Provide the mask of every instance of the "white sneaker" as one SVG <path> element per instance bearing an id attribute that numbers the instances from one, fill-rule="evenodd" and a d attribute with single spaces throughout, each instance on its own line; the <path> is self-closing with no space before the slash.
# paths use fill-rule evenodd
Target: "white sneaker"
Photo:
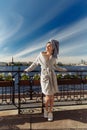
<path id="1" fill-rule="evenodd" d="M 48 111 L 44 110 L 44 118 L 48 118 Z"/>
<path id="2" fill-rule="evenodd" d="M 53 121 L 53 113 L 49 112 L 51 113 L 48 113 L 48 121 Z"/>

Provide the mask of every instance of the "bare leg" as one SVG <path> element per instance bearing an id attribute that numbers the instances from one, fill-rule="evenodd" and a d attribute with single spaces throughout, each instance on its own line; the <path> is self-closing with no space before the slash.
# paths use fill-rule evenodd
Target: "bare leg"
<path id="1" fill-rule="evenodd" d="M 51 95 L 50 98 L 50 108 L 49 112 L 52 112 L 53 111 L 54 99 L 54 95 Z"/>
<path id="2" fill-rule="evenodd" d="M 52 114 L 53 109 L 54 99 L 54 95 L 50 95 L 50 107 L 48 115 L 48 121 L 53 121 L 53 112 Z"/>
<path id="3" fill-rule="evenodd" d="M 48 106 L 50 102 L 50 98 L 49 95 L 46 95 L 45 98 L 45 106 L 47 112 L 48 110 Z"/>

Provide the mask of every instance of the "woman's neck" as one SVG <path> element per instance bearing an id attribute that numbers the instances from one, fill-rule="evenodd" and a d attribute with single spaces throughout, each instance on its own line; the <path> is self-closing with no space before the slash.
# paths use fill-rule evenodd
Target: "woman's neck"
<path id="1" fill-rule="evenodd" d="M 49 53 L 47 50 L 46 54 L 49 56 L 51 56 L 52 55 L 50 51 Z"/>

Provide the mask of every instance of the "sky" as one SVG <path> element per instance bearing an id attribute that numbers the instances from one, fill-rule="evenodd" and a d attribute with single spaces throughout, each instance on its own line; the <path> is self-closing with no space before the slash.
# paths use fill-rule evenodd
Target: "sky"
<path id="1" fill-rule="evenodd" d="M 58 62 L 69 63 L 79 63 L 82 59 L 86 61 L 87 63 L 87 0 L 0 0 L 0 62 L 10 62 L 13 56 L 14 61 L 23 61 L 25 62 L 34 61 L 37 56 L 38 56 L 40 52 L 45 50 L 46 43 L 51 39 L 55 39 L 59 41 L 59 49 Z"/>

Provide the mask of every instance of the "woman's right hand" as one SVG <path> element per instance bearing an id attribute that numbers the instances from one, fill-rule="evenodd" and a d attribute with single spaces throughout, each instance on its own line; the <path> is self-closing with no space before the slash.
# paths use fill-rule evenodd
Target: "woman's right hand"
<path id="1" fill-rule="evenodd" d="M 28 71 L 25 69 L 24 72 L 25 73 Z"/>
<path id="2" fill-rule="evenodd" d="M 62 71 L 67 72 L 67 69 L 65 68 L 62 69 L 64 70 Z"/>

